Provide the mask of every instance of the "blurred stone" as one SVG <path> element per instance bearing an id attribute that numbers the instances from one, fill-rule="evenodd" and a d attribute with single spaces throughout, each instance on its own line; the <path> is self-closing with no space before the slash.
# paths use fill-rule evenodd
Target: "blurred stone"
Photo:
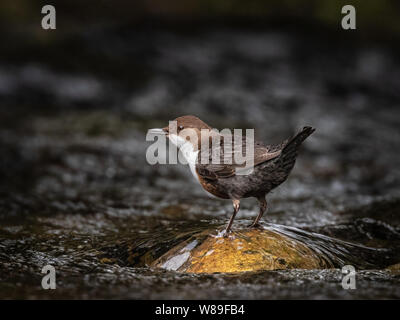
<path id="1" fill-rule="evenodd" d="M 400 261 L 399 263 L 392 265 L 388 267 L 387 266 L 387 270 L 388 270 L 396 274 L 400 274 Z"/>
<path id="2" fill-rule="evenodd" d="M 100 258 L 100 263 L 106 264 L 110 264 L 115 263 L 115 259 L 106 258 L 102 258 L 101 260 Z"/>

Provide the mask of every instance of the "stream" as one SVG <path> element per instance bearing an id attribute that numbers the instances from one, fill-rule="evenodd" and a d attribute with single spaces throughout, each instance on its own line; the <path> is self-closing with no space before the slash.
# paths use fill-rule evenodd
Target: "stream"
<path id="1" fill-rule="evenodd" d="M 28 41 L 17 34 L 0 55 L 0 298 L 40 299 L 44 298 L 203 299 L 400 299 L 400 66 L 399 55 L 382 44 L 343 45 L 336 40 L 291 33 L 281 30 L 264 31 L 206 28 L 193 34 L 156 29 L 146 31 L 98 27 L 79 34 L 67 34 L 51 43 Z M 216 235 L 232 214 L 232 202 L 209 197 L 194 180 L 188 167 L 180 165 L 148 165 L 145 155 L 149 143 L 145 138 L 148 129 L 167 125 L 168 121 L 185 114 L 194 114 L 216 128 L 254 128 L 256 138 L 268 143 L 279 143 L 305 125 L 312 125 L 317 131 L 302 146 L 296 165 L 287 181 L 267 196 L 268 210 L 263 219 L 263 228 L 305 245 L 323 261 L 324 268 L 262 270 L 234 273 L 192 273 L 154 267 L 152 263 L 176 246 L 207 230 Z M 244 199 L 233 227 L 239 233 L 258 213 L 255 199 Z M 57 290 L 41 289 L 42 266 L 53 264 L 57 273 Z M 357 270 L 355 290 L 343 290 L 341 267 L 351 264 Z"/>

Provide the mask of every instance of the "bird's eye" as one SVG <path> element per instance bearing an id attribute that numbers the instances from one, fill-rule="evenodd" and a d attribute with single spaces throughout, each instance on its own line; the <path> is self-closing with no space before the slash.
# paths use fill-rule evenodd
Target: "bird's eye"
<path id="1" fill-rule="evenodd" d="M 181 124 L 178 128 L 179 130 L 183 130 L 184 128 Z"/>

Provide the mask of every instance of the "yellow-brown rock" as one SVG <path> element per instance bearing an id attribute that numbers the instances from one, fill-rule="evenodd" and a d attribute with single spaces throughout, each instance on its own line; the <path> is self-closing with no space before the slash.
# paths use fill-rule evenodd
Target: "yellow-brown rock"
<path id="1" fill-rule="evenodd" d="M 391 272 L 396 274 L 400 274 L 400 263 L 398 263 L 393 265 L 392 265 L 386 268 L 387 270 L 391 271 Z"/>
<path id="2" fill-rule="evenodd" d="M 246 229 L 248 230 L 234 232 L 227 238 L 210 235 L 210 230 L 203 232 L 171 249 L 157 260 L 153 262 L 152 266 L 165 269 L 191 273 L 235 272 L 299 268 L 306 269 L 317 269 L 330 267 L 324 261 L 319 258 L 317 254 L 302 243 L 279 233 L 270 230 Z"/>

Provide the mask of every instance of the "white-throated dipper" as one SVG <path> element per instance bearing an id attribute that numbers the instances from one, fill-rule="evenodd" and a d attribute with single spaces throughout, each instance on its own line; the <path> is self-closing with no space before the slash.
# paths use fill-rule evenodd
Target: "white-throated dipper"
<path id="1" fill-rule="evenodd" d="M 294 166 L 299 147 L 306 138 L 316 130 L 311 127 L 305 127 L 295 136 L 277 145 L 266 145 L 257 141 L 251 141 L 253 148 L 252 171 L 248 174 L 238 174 L 238 169 L 244 165 L 231 160 L 238 147 L 236 143 L 231 144 L 231 148 L 224 148 L 224 135 L 219 133 L 195 116 L 187 115 L 175 119 L 176 128 L 173 133 L 168 126 L 161 129 L 152 129 L 148 132 L 155 134 L 165 134 L 171 142 L 177 146 L 189 164 L 192 174 L 205 190 L 216 197 L 232 200 L 234 210 L 226 229 L 225 235 L 229 234 L 233 222 L 240 206 L 240 199 L 254 197 L 258 200 L 260 208 L 259 213 L 250 227 L 258 227 L 260 220 L 267 208 L 266 194 L 285 181 Z M 215 154 L 215 150 L 219 150 L 218 157 L 219 161 L 203 161 L 205 153 L 209 160 Z M 246 144 L 250 140 L 241 138 L 240 152 L 246 149 Z M 192 133 L 189 135 L 195 139 L 188 139 L 188 131 Z M 207 148 L 203 146 L 208 139 Z"/>

